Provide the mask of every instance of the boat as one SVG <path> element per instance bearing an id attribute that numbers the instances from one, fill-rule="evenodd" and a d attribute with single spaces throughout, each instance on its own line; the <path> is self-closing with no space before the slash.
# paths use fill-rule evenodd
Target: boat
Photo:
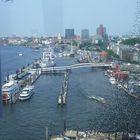
<path id="1" fill-rule="evenodd" d="M 118 83 L 117 86 L 119 89 L 122 88 L 122 84 Z"/>
<path id="2" fill-rule="evenodd" d="M 18 81 L 11 80 L 13 81 L 9 81 L 2 86 L 2 98 L 3 102 L 8 103 L 9 101 L 14 103 L 17 99 L 20 91 L 20 87 L 18 83 L 16 82 Z"/>
<path id="3" fill-rule="evenodd" d="M 48 48 L 49 49 L 44 49 L 43 56 L 40 64 L 41 68 L 52 67 L 54 67 L 56 65 L 55 58 L 56 56 L 54 54 L 52 49 Z"/>
<path id="4" fill-rule="evenodd" d="M 24 55 L 20 52 L 19 55 L 20 56 Z"/>
<path id="5" fill-rule="evenodd" d="M 26 100 L 30 99 L 34 92 L 33 93 L 34 86 L 26 86 L 25 89 L 24 87 L 22 91 L 19 95 L 19 100 Z"/>
<path id="6" fill-rule="evenodd" d="M 108 76 L 107 72 L 105 70 L 104 75 L 107 76 Z"/>
<path id="7" fill-rule="evenodd" d="M 116 85 L 116 79 L 114 77 L 110 77 L 109 82 L 114 85 L 115 83 Z"/>
<path id="8" fill-rule="evenodd" d="M 58 98 L 58 102 L 57 100 L 58 104 L 59 105 L 65 105 L 66 103 L 66 98 L 67 94 L 66 96 L 67 92 L 65 91 L 64 93 L 59 95 Z"/>
<path id="9" fill-rule="evenodd" d="M 64 96 L 62 94 L 58 96 L 58 105 L 61 105 L 65 104 Z"/>
<path id="10" fill-rule="evenodd" d="M 105 103 L 106 103 L 105 99 L 101 97 L 97 96 L 88 96 L 88 98 L 94 100 L 98 102 Z"/>

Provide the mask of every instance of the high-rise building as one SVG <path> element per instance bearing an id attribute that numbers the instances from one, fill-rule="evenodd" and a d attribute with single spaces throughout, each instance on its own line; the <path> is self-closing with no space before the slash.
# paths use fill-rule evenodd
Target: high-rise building
<path id="1" fill-rule="evenodd" d="M 97 35 L 99 35 L 103 37 L 103 39 L 106 35 L 106 29 L 107 28 L 103 27 L 102 23 L 97 29 Z"/>
<path id="2" fill-rule="evenodd" d="M 89 30 L 87 29 L 83 29 L 81 32 L 81 39 L 84 40 L 88 40 L 89 38 Z"/>
<path id="3" fill-rule="evenodd" d="M 75 37 L 74 30 L 75 29 L 65 29 L 65 38 L 68 39 L 73 39 Z"/>

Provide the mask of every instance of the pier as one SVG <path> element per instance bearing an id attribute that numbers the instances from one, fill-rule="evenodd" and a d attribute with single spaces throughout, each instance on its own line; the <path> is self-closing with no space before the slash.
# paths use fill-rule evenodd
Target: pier
<path id="1" fill-rule="evenodd" d="M 62 106 L 66 104 L 66 100 L 68 91 L 68 72 L 65 72 L 64 75 L 64 80 L 62 86 L 62 90 L 61 88 L 60 94 L 57 99 L 58 106 L 59 105 L 61 105 Z"/>
<path id="2" fill-rule="evenodd" d="M 124 132 L 126 133 L 122 132 L 99 132 L 92 130 L 94 131 L 87 130 L 89 131 L 85 131 L 71 130 L 66 130 L 63 135 L 57 136 L 59 135 L 53 136 L 52 137 L 51 135 L 50 140 L 71 140 L 69 139 L 76 140 L 127 140 L 132 137 L 132 138 L 137 136 L 136 135 L 136 134 L 133 133 L 129 134 L 129 135 L 128 137 L 128 133 Z"/>
<path id="3" fill-rule="evenodd" d="M 25 86 L 29 85 L 33 85 L 36 80 L 38 79 L 41 74 L 41 70 L 39 69 L 35 69 L 33 68 L 34 64 L 30 64 L 32 65 L 28 65 L 28 66 L 23 68 L 19 71 L 16 72 L 16 74 L 9 75 L 9 73 L 6 77 L 6 84 L 3 85 L 8 86 L 12 86 L 10 85 L 15 84 L 17 86 L 16 91 L 17 89 L 17 93 L 13 94 L 10 94 L 8 100 L 7 98 L 7 94 L 3 94 L 2 98 L 3 100 L 3 102 L 12 104 L 15 103 L 16 103 L 17 99 L 18 101 L 19 95 L 20 93 Z"/>

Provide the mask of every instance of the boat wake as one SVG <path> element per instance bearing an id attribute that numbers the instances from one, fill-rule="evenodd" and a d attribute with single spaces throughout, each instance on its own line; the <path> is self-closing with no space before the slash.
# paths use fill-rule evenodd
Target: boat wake
<path id="1" fill-rule="evenodd" d="M 106 102 L 107 101 L 103 98 L 98 96 L 88 96 L 88 99 L 93 100 L 97 102 L 105 104 Z"/>

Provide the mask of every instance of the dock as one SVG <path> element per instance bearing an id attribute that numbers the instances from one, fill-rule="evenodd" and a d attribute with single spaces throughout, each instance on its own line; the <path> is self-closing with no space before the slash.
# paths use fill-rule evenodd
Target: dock
<path id="1" fill-rule="evenodd" d="M 120 132 L 103 132 L 87 131 L 82 131 L 70 130 L 66 130 L 63 135 L 57 136 L 59 135 L 55 136 L 53 136 L 49 139 L 52 140 L 127 140 L 128 138 L 128 133 Z M 131 134 L 131 136 L 134 136 L 134 134 Z"/>
<path id="2" fill-rule="evenodd" d="M 128 89 L 123 86 L 123 84 L 122 84 L 118 81 L 116 81 L 116 85 L 120 85 L 119 88 L 123 90 L 126 94 L 136 99 L 140 100 L 140 96 L 135 95 L 135 94 L 130 92 Z M 104 72 L 104 75 L 110 78 L 112 76 L 110 75 L 106 72 Z"/>
<path id="3" fill-rule="evenodd" d="M 6 83 L 10 81 L 13 81 L 17 83 L 19 87 L 19 91 L 20 90 L 18 93 L 14 94 L 9 97 L 11 99 L 7 100 L 4 100 L 5 103 L 9 103 L 11 104 L 16 103 L 16 102 L 18 99 L 19 95 L 23 88 L 27 85 L 33 85 L 36 80 L 38 79 L 41 74 L 41 69 L 34 68 L 34 64 L 30 64 L 32 65 L 28 65 L 28 66 L 23 68 L 20 70 L 16 71 L 16 73 L 11 75 L 8 74 L 6 78 L 7 81 L 5 81 Z"/>
<path id="4" fill-rule="evenodd" d="M 61 105 L 62 106 L 66 104 L 66 100 L 68 91 L 68 72 L 65 72 L 64 75 L 64 80 L 62 86 L 62 88 L 59 95 L 58 94 L 57 101 L 58 105 Z"/>

